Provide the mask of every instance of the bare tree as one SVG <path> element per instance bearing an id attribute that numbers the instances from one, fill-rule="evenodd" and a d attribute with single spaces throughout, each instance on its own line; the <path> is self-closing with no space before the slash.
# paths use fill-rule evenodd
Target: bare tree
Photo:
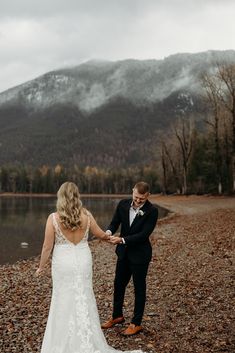
<path id="1" fill-rule="evenodd" d="M 188 191 L 188 187 L 187 178 L 188 170 L 190 159 L 192 153 L 194 138 L 194 125 L 192 119 L 189 117 L 180 117 L 173 126 L 173 130 L 176 137 L 178 141 L 180 150 L 181 151 L 181 155 L 183 170 L 183 186 L 182 191 L 185 195 Z"/>
<path id="2" fill-rule="evenodd" d="M 167 175 L 167 171 L 170 170 L 171 172 L 171 177 L 173 178 L 177 193 L 181 193 L 182 188 L 181 175 L 181 165 L 178 151 L 178 147 L 173 135 L 171 134 L 163 141 L 162 142 L 161 148 L 162 164 L 165 180 L 165 189 L 167 189 L 169 175 Z"/>
<path id="3" fill-rule="evenodd" d="M 235 192 L 235 65 L 233 64 L 228 65 L 224 64 L 222 65 L 218 65 L 217 79 L 220 81 L 221 87 L 219 91 L 219 98 L 225 108 L 229 113 L 231 118 L 231 123 L 232 127 L 231 131 L 232 133 L 231 140 L 231 144 L 232 150 L 231 157 L 233 188 L 233 192 Z"/>
<path id="4" fill-rule="evenodd" d="M 167 192 L 167 158 L 166 154 L 165 145 L 163 141 L 162 140 L 161 147 L 161 164 L 163 172 L 163 193 L 166 194 Z"/>
<path id="5" fill-rule="evenodd" d="M 222 157 L 226 172 L 227 178 L 227 188 L 229 192 L 230 188 L 231 187 L 229 187 L 232 183 L 231 162 L 231 121 L 229 121 L 228 114 L 230 114 L 226 111 L 223 111 L 223 113 L 221 116 L 221 125 L 222 135 L 223 137 L 221 145 Z"/>
<path id="6" fill-rule="evenodd" d="M 205 90 L 206 96 L 206 102 L 208 106 L 211 113 L 205 120 L 205 121 L 212 129 L 213 134 L 214 138 L 215 148 L 215 156 L 216 172 L 216 176 L 218 188 L 218 193 L 221 194 L 222 192 L 222 161 L 220 141 L 219 134 L 219 128 L 221 117 L 221 103 L 219 99 L 220 93 L 220 88 L 217 81 L 215 77 L 210 76 L 206 73 L 202 78 L 202 84 Z"/>

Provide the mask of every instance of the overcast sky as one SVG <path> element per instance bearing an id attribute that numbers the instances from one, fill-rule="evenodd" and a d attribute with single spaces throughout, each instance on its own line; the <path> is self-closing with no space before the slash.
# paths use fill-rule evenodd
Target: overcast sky
<path id="1" fill-rule="evenodd" d="M 36 77 L 51 70 L 67 66 L 76 65 L 91 59 L 116 60 L 129 58 L 144 59 L 162 59 L 169 55 L 182 52 L 199 52 L 212 49 L 217 50 L 235 49 L 235 0 L 39 0 L 10 0 L 6 1 L 0 0 L 0 92 L 14 86 Z"/>

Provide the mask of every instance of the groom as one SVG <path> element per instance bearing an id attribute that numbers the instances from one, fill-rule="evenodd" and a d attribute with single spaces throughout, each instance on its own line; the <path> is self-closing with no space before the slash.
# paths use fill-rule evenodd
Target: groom
<path id="1" fill-rule="evenodd" d="M 115 276 L 114 285 L 113 313 L 111 318 L 100 326 L 104 329 L 110 328 L 117 324 L 124 322 L 123 311 L 123 307 L 125 291 L 127 285 L 132 277 L 133 278 L 135 298 L 134 313 L 130 324 L 122 334 L 128 336 L 133 335 L 142 330 L 141 322 L 142 320 L 146 298 L 146 278 L 149 264 L 152 254 L 152 250 L 149 238 L 156 225 L 158 214 L 158 210 L 148 199 L 150 193 L 148 184 L 144 182 L 138 182 L 133 189 L 132 199 L 124 199 L 120 201 L 117 207 L 112 220 L 106 232 L 111 235 L 115 233 L 121 224 L 120 236 L 112 236 L 110 242 L 117 245 L 116 249 L 116 253 L 118 257 Z"/>

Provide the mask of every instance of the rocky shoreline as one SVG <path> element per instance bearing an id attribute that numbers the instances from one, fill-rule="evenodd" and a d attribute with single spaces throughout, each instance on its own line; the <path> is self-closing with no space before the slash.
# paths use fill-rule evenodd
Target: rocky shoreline
<path id="1" fill-rule="evenodd" d="M 232 324 L 234 320 L 234 258 L 235 198 L 197 197 L 153 197 L 152 200 L 161 206 L 169 208 L 173 213 L 165 219 L 160 220 L 151 238 L 153 249 L 153 258 L 149 268 L 147 302 L 143 323 L 144 331 L 133 337 L 126 338 L 119 334 L 126 325 L 120 325 L 104 332 L 110 345 L 121 350 L 141 349 L 149 353 L 220 353 L 224 352 L 231 353 L 235 351 L 235 333 Z M 51 281 L 49 265 L 44 276 L 40 278 L 33 276 L 38 264 L 39 256 L 25 261 L 20 261 L 13 265 L 0 265 L 0 353 L 39 353 L 47 318 L 51 292 Z M 113 282 L 116 256 L 111 245 L 96 240 L 90 243 L 94 264 L 94 288 L 101 320 L 111 315 Z M 128 287 L 125 305 L 126 323 L 131 319 L 133 303 L 132 284 Z"/>

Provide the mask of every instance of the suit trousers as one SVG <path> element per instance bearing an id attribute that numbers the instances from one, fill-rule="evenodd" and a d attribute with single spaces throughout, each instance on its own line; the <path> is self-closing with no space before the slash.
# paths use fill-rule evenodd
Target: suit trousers
<path id="1" fill-rule="evenodd" d="M 123 316 L 123 307 L 125 292 L 125 290 L 132 276 L 134 287 L 135 300 L 134 307 L 134 314 L 131 323 L 134 323 L 136 325 L 140 325 L 142 320 L 145 305 L 146 297 L 146 279 L 149 263 L 139 264 L 134 264 L 130 262 L 126 256 L 122 259 L 117 261 L 115 277 L 114 284 L 114 289 L 113 312 L 113 318 Z"/>

